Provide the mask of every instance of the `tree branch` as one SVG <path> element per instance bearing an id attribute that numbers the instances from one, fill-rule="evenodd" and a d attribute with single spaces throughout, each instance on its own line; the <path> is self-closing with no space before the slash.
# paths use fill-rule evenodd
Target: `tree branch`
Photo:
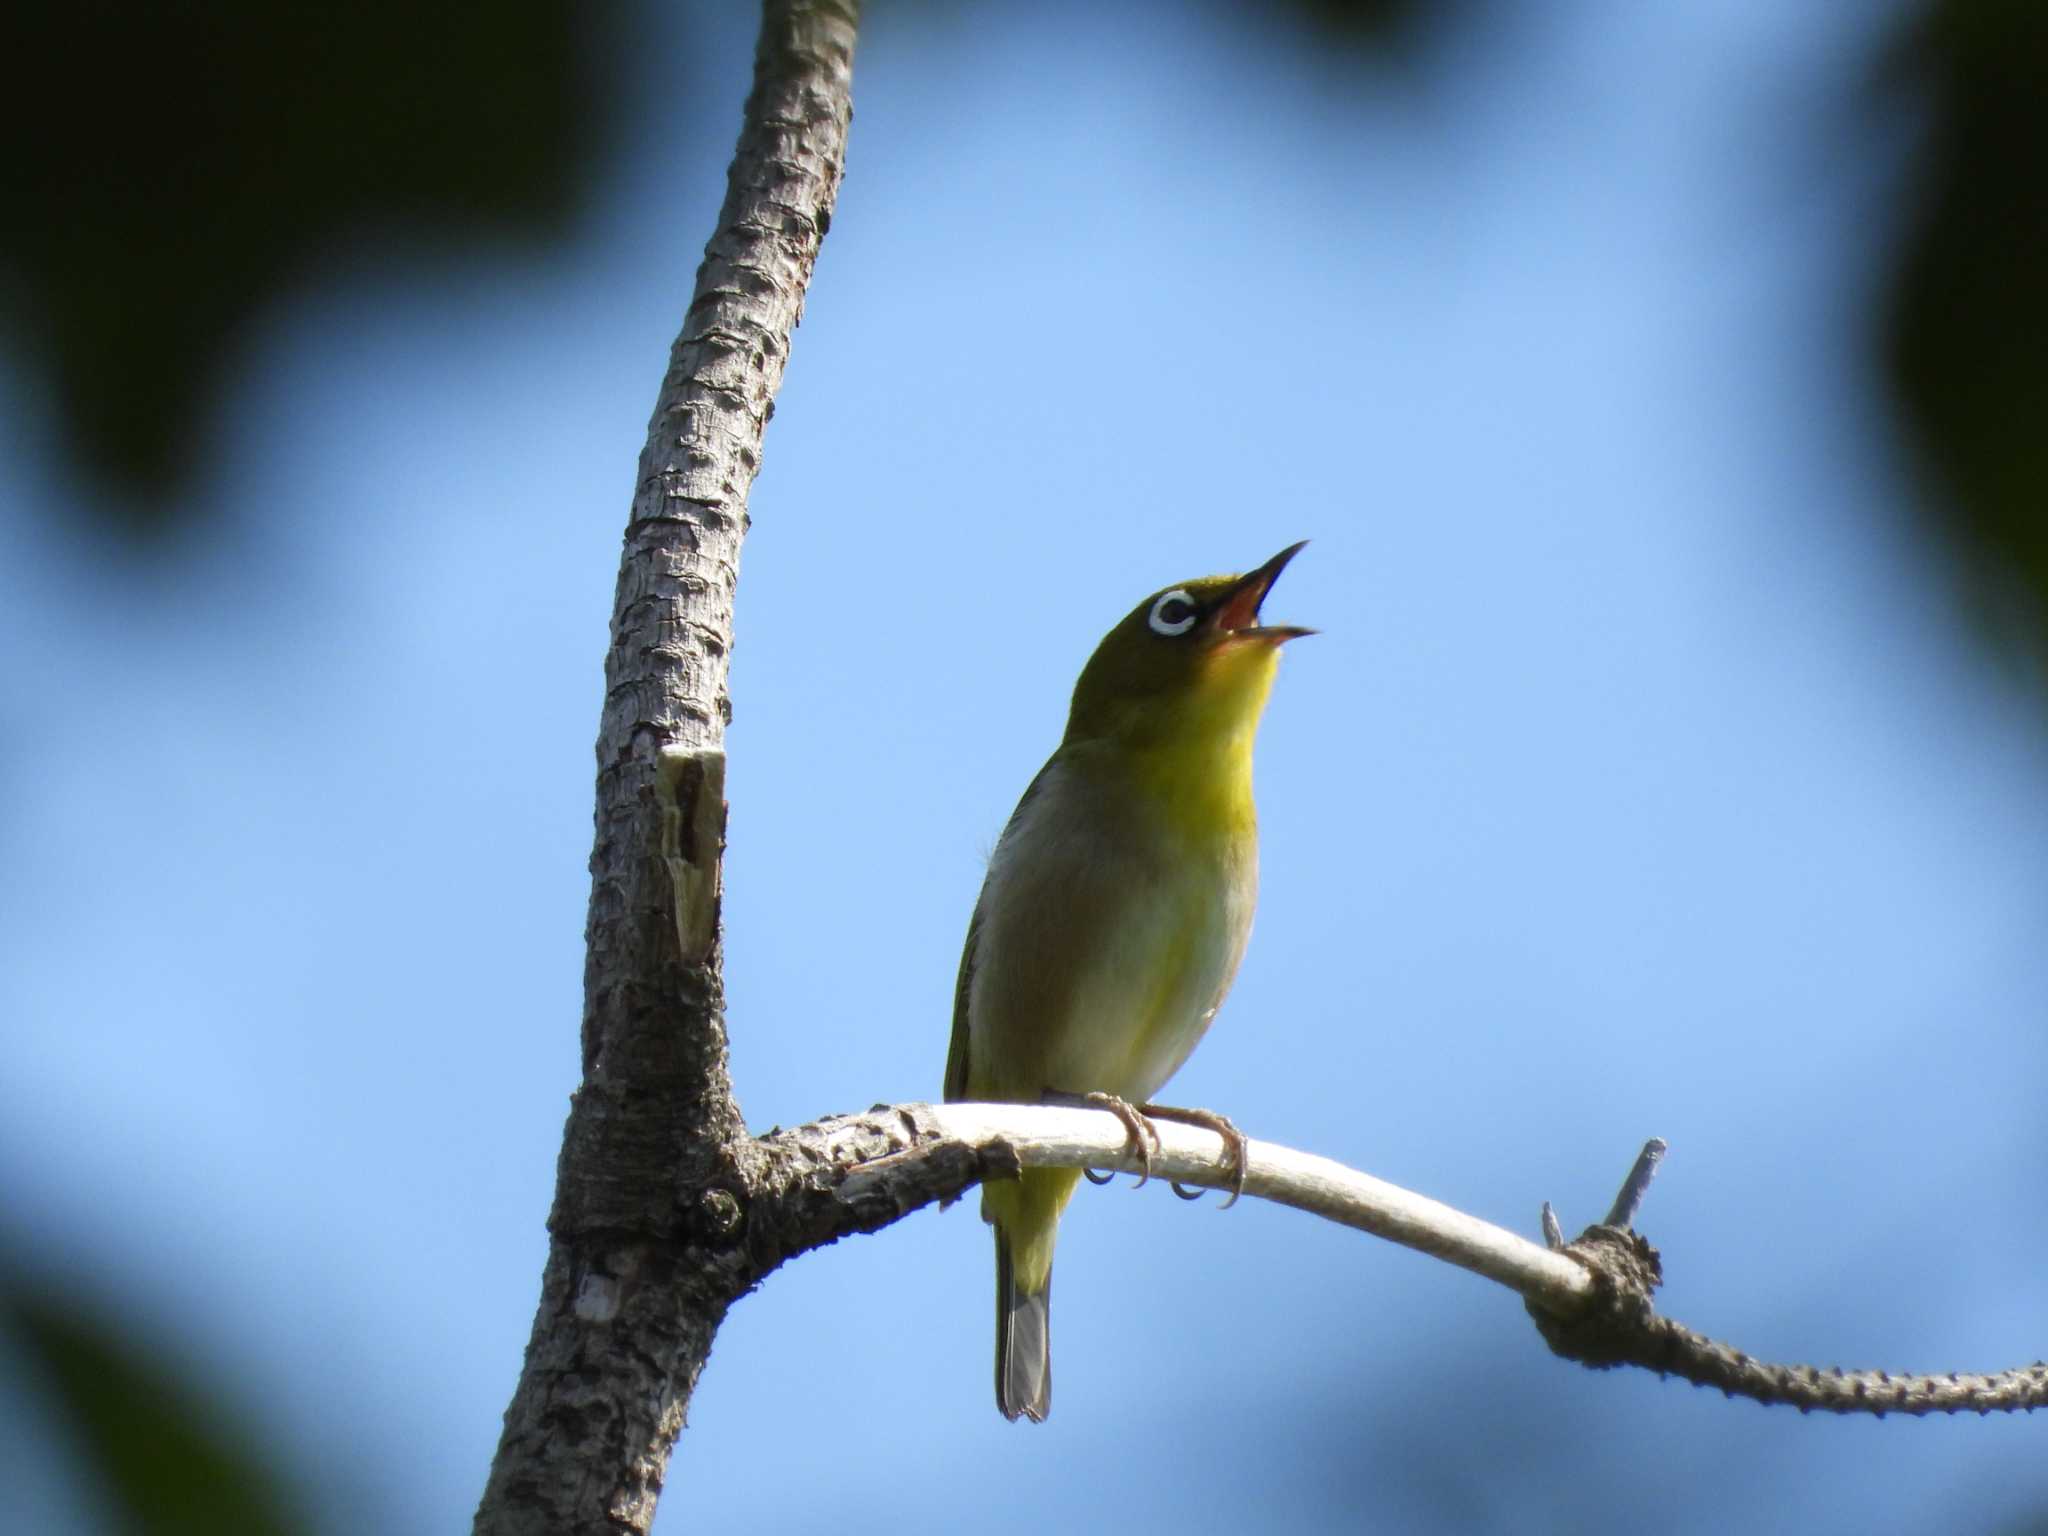
<path id="1" fill-rule="evenodd" d="M 1568 1311 L 1533 1295 L 1525 1297 L 1532 1317 L 1552 1351 L 1598 1370 L 1630 1364 L 1769 1405 L 1785 1404 L 1809 1412 L 1928 1415 L 1934 1413 L 2031 1411 L 2048 1405 L 2048 1365 L 2040 1361 L 1994 1373 L 1898 1374 L 1761 1361 L 1654 1312 L 1650 1296 L 1661 1282 L 1661 1257 L 1638 1233 L 1604 1224 L 1590 1227 L 1562 1251 L 1585 1263 L 1596 1284 L 1591 1303 Z"/>
<path id="2" fill-rule="evenodd" d="M 474 1526 L 478 1533 L 645 1532 L 651 1524 L 668 1456 L 724 1309 L 738 1292 L 719 1255 L 747 1134 L 728 1078 L 718 911 L 724 819 L 723 746 L 734 591 L 748 495 L 802 301 L 839 187 L 846 145 L 857 0 L 766 0 L 749 99 L 723 205 L 651 419 L 621 555 L 601 717 L 582 1035 L 583 1077 L 565 1129 L 542 1293 L 523 1368 Z"/>
<path id="3" fill-rule="evenodd" d="M 1494 1280 L 1520 1293 L 1553 1351 L 1599 1370 L 1629 1363 L 1761 1402 L 1840 1413 L 1992 1412 L 2048 1408 L 2048 1364 L 2037 1363 L 1992 1374 L 1901 1375 L 1763 1363 L 1655 1313 L 1649 1298 L 1662 1277 L 1657 1253 L 1638 1233 L 1602 1223 L 1561 1249 L 1545 1247 L 1437 1202 L 1318 1156 L 1253 1139 L 1243 1191 L 1397 1242 Z M 864 1115 L 836 1117 L 759 1139 L 749 1168 L 748 1255 L 763 1276 L 786 1259 L 851 1233 L 873 1231 L 928 1203 L 950 1201 L 983 1178 L 1009 1177 L 1022 1167 L 1091 1167 L 1138 1171 L 1123 1124 L 1106 1111 L 1060 1107 L 959 1103 L 880 1106 Z M 1161 1139 L 1149 1158 L 1154 1178 L 1219 1189 L 1231 1188 L 1234 1173 L 1215 1133 L 1169 1122 L 1155 1122 Z M 1634 1213 L 1664 1148 L 1653 1140 L 1625 1181 L 1611 1214 Z"/>

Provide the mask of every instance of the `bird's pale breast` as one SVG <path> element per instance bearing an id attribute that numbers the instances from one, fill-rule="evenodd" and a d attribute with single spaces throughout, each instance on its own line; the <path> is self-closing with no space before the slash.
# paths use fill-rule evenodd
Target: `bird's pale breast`
<path id="1" fill-rule="evenodd" d="M 1257 885 L 1256 843 L 1245 785 L 1246 816 L 1190 822 L 1136 776 L 1092 773 L 1085 754 L 1063 754 L 1048 765 L 997 844 L 979 907 L 967 1009 L 967 1094 L 977 1098 L 1036 1100 L 1045 1090 L 1110 1092 L 1138 1102 L 1151 1098 L 1197 1044 L 1230 984 L 1248 938 Z"/>

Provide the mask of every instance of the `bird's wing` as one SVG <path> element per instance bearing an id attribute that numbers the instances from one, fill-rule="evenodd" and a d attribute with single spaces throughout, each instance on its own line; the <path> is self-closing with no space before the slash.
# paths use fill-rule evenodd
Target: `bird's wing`
<path id="1" fill-rule="evenodd" d="M 968 1073 L 968 1012 L 977 943 L 981 925 L 981 903 L 978 899 L 968 930 L 958 973 L 951 1040 L 943 1085 L 943 1098 L 949 1102 L 965 1099 Z"/>
<path id="2" fill-rule="evenodd" d="M 952 1032 L 943 1086 L 943 1097 L 947 1102 L 966 1099 L 969 1068 L 969 1007 L 977 950 L 987 898 L 986 878 L 970 921 L 957 978 Z M 1052 765 L 1050 759 L 1031 780 L 1012 813 L 1003 835 L 1007 837 L 1038 793 Z"/>

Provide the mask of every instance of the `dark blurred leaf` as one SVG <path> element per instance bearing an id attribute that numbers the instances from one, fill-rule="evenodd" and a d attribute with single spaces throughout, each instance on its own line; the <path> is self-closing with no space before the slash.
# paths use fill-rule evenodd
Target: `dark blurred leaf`
<path id="1" fill-rule="evenodd" d="M 14 1343 L 36 1368 L 51 1408 L 77 1450 L 80 1466 L 126 1531 L 142 1536 L 285 1536 L 306 1530 L 252 1437 L 236 1429 L 206 1392 L 84 1308 L 54 1298 L 12 1278 L 0 1278 L 0 1314 Z"/>
<path id="2" fill-rule="evenodd" d="M 2048 338 L 2048 7 L 2037 0 L 1933 0 L 1916 22 L 1896 60 L 1899 79 L 1921 94 L 1932 115 L 1925 161 L 1918 169 L 1919 202 L 1890 302 L 1888 348 L 1894 386 L 1936 486 L 1927 508 L 1963 559 L 1985 613 L 2001 635 L 2048 659 Z"/>
<path id="3" fill-rule="evenodd" d="M 61 429 L 80 464 L 129 497 L 139 517 L 162 517 L 191 476 L 216 385 L 252 314 L 319 260 L 344 261 L 394 237 L 420 242 L 559 235 L 586 184 L 610 92 L 599 78 L 618 11 L 608 0 L 372 0 L 344 6 L 277 5 L 271 0 L 74 0 L 26 7 L 9 22 L 0 121 L 0 315 L 53 386 Z"/>
<path id="4" fill-rule="evenodd" d="M 1466 8 L 1443 0 L 1431 4 L 1429 0 L 1294 0 L 1294 7 L 1314 30 L 1338 41 L 1382 47 L 1400 46 L 1415 36 L 1425 24 L 1441 23 L 1449 12 Z"/>

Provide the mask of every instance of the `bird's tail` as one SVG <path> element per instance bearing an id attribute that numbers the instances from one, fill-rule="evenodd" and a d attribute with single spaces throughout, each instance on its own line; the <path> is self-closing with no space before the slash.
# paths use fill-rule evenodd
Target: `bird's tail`
<path id="1" fill-rule="evenodd" d="M 995 1383 L 998 1406 L 1006 1418 L 1014 1421 L 1022 1415 L 1041 1423 L 1050 1411 L 1050 1356 L 1049 1333 L 1050 1271 L 1048 1267 L 1039 1290 L 1025 1290 L 1019 1285 L 1009 1236 L 999 1225 L 996 1229 L 996 1280 L 997 1336 Z"/>
<path id="2" fill-rule="evenodd" d="M 1026 1169 L 1018 1179 L 994 1181 L 983 1185 L 983 1215 L 995 1228 L 997 1264 L 996 1394 L 1000 1410 L 1011 1420 L 1023 1417 L 1042 1422 L 1050 1405 L 1049 1304 L 1052 1265 L 1060 1213 L 1080 1181 L 1077 1169 Z"/>

